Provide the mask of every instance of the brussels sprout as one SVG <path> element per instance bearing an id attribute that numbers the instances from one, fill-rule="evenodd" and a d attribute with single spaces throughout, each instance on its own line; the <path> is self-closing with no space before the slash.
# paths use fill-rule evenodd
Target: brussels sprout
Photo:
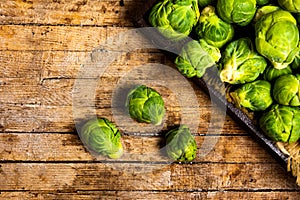
<path id="1" fill-rule="evenodd" d="M 215 8 L 211 6 L 206 6 L 202 11 L 200 17 L 199 22 L 195 29 L 196 34 L 201 38 L 202 38 L 209 44 L 218 48 L 220 48 L 226 43 L 232 39 L 234 35 L 234 29 L 232 25 L 228 23 L 225 22 L 218 17 L 215 12 Z"/>
<path id="2" fill-rule="evenodd" d="M 300 0 L 278 0 L 278 4 L 284 9 L 290 12 L 297 13 L 299 13 L 300 11 Z"/>
<path id="3" fill-rule="evenodd" d="M 188 36 L 199 19 L 200 13 L 197 0 L 162 0 L 157 3 L 152 9 L 149 16 L 149 22 L 153 27 L 157 27 L 162 34 L 166 37 L 175 41 L 177 41 L 185 38 Z"/>
<path id="4" fill-rule="evenodd" d="M 205 7 L 209 5 L 215 5 L 217 2 L 217 0 L 198 0 L 198 3 L 199 7 Z"/>
<path id="5" fill-rule="evenodd" d="M 121 157 L 123 153 L 123 147 L 121 141 L 121 134 L 114 124 L 107 119 L 105 118 L 94 118 L 96 119 L 91 119 L 86 122 L 81 128 L 80 135 L 80 137 L 82 141 L 87 148 L 92 151 L 103 155 L 104 156 L 108 156 L 109 158 L 116 159 Z"/>
<path id="6" fill-rule="evenodd" d="M 221 69 L 220 72 L 220 77 L 222 81 L 232 84 L 241 84 L 254 81 L 265 69 L 267 65 L 266 60 L 256 52 L 254 51 L 252 41 L 248 38 L 241 38 L 229 43 L 222 54 L 222 58 L 220 62 Z"/>
<path id="7" fill-rule="evenodd" d="M 273 105 L 269 111 L 265 112 L 259 120 L 259 124 L 264 133 L 274 141 L 286 142 L 290 143 L 295 142 L 300 138 L 300 111 L 298 107 L 293 107 L 276 104 L 274 105 Z"/>
<path id="8" fill-rule="evenodd" d="M 218 0 L 216 5 L 218 13 L 221 18 L 228 23 L 235 23 L 241 26 L 245 26 L 249 24 L 253 18 L 256 12 L 256 0 Z"/>
<path id="9" fill-rule="evenodd" d="M 189 78 L 196 76 L 197 77 L 201 78 L 205 72 L 207 68 L 208 68 L 212 66 L 220 59 L 221 55 L 221 54 L 218 48 L 212 46 L 207 44 L 205 40 L 202 39 L 198 41 L 194 40 L 193 40 L 189 42 L 183 47 L 181 52 L 179 56 L 175 59 L 175 63 L 179 71 L 184 75 Z"/>
<path id="10" fill-rule="evenodd" d="M 287 74 L 289 75 L 284 75 L 277 78 L 274 84 L 273 93 L 274 100 L 275 100 L 280 104 L 285 105 L 296 106 L 300 106 L 300 75 L 298 74 L 292 75 L 294 74 Z"/>
<path id="11" fill-rule="evenodd" d="M 166 139 L 166 152 L 169 158 L 175 161 L 182 161 L 180 162 L 187 161 L 192 161 L 194 158 L 195 160 L 197 148 L 195 139 L 186 125 L 182 125 L 181 127 L 175 128 L 171 130 L 165 135 Z"/>
<path id="12" fill-rule="evenodd" d="M 165 113 L 164 102 L 160 94 L 155 90 L 151 88 L 144 85 L 138 85 L 129 92 L 127 96 L 126 103 L 126 107 L 128 108 L 129 114 L 131 118 L 139 122 L 151 123 L 155 125 L 159 125 L 162 123 L 164 116 Z"/>
<path id="13" fill-rule="evenodd" d="M 263 78 L 266 80 L 271 82 L 271 81 L 275 80 L 279 77 L 283 75 L 290 74 L 292 74 L 292 71 L 290 67 L 289 66 L 283 69 L 277 69 L 272 66 L 268 66 L 263 73 Z"/>
<path id="14" fill-rule="evenodd" d="M 244 84 L 234 91 L 230 93 L 230 94 L 234 101 L 238 108 L 239 107 L 244 107 L 249 109 L 253 111 L 262 111 L 266 109 L 271 105 L 273 101 L 271 95 L 271 85 L 268 81 L 262 80 L 258 80 L 253 82 Z"/>
<path id="15" fill-rule="evenodd" d="M 255 24 L 255 33 L 256 37 L 255 42 L 257 51 L 271 62 L 276 69 L 282 69 L 288 66 L 294 59 L 299 50 L 298 46 L 299 40 L 299 31 L 296 22 L 295 18 L 287 11 L 281 10 L 276 10 L 276 11 L 268 13 L 262 16 Z"/>

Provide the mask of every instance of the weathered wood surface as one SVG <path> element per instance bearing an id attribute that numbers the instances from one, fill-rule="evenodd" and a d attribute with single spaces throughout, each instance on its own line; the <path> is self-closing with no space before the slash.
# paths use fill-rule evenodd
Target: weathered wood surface
<path id="1" fill-rule="evenodd" d="M 114 0 L 62 0 L 42 1 L 44 0 L 28 1 L 17 0 L 15 1 L 2 1 L 0 7 L 0 18 L 1 24 L 20 24 L 39 25 L 43 24 L 50 25 L 61 25 L 66 26 L 70 25 L 74 26 L 78 25 L 103 26 L 132 26 L 131 13 L 134 12 L 138 5 L 142 5 L 143 1 L 141 0 L 122 0 L 118 1 Z"/>
<path id="2" fill-rule="evenodd" d="M 178 95 L 167 87 L 155 84 L 158 77 L 165 76 L 164 82 L 184 92 L 182 85 L 176 82 L 180 76 L 168 77 L 166 73 L 151 79 L 138 67 L 151 63 L 158 63 L 175 68 L 171 61 L 158 50 L 149 48 L 124 53 L 113 62 L 98 81 L 92 107 L 98 115 L 107 117 L 116 122 L 124 122 L 118 125 L 123 134 L 122 140 L 124 145 L 125 153 L 121 159 L 115 162 L 103 157 L 95 156 L 85 149 L 77 135 L 73 113 L 74 84 L 78 81 L 93 81 L 93 73 L 78 77 L 82 64 L 86 64 L 91 52 L 110 38 L 114 38 L 120 33 L 133 29 L 133 22 L 130 18 L 132 13 L 143 5 L 143 1 L 123 0 L 67 0 L 38 1 L 8 0 L 0 3 L 0 155 L 0 199 L 217 199 L 300 199 L 300 190 L 286 171 L 240 127 L 228 116 L 223 118 L 212 111 L 216 108 L 208 97 L 191 82 L 190 85 L 199 105 L 192 104 L 192 99 L 187 99 L 184 107 L 180 106 L 179 98 L 188 94 Z M 148 132 L 131 121 L 123 114 L 112 110 L 122 105 L 113 104 L 114 91 L 122 79 L 136 69 L 137 76 L 130 78 L 132 82 L 147 81 L 163 94 L 166 101 L 167 115 L 164 126 L 160 128 L 164 131 L 170 126 L 180 123 L 183 109 L 188 115 L 188 121 L 193 125 L 198 125 L 195 134 L 199 156 L 192 164 L 170 163 L 164 154 L 163 135 L 159 132 Z M 203 141 L 211 140 L 215 146 L 207 155 L 201 157 Z M 222 127 L 214 127 L 207 131 L 212 118 L 221 119 Z M 130 41 L 146 46 L 140 37 Z M 110 49 L 112 55 L 123 48 Z M 92 105 L 83 104 L 82 109 L 88 109 Z M 110 55 L 102 52 L 103 57 Z M 83 110 L 83 115 L 89 115 Z M 125 39 L 124 50 L 127 44 Z"/>
<path id="3" fill-rule="evenodd" d="M 59 191 L 55 193 L 49 193 L 45 192 L 41 193 L 35 192 L 26 192 L 22 193 L 18 192 L 3 192 L 0 194 L 0 198 L 12 199 L 13 200 L 26 199 L 37 200 L 41 199 L 50 200 L 60 200 L 69 199 L 73 200 L 92 199 L 114 200 L 117 198 L 119 199 L 130 200 L 134 198 L 139 200 L 144 199 L 209 199 L 207 200 L 216 199 L 220 200 L 229 199 L 240 199 L 255 200 L 259 199 L 270 200 L 286 199 L 293 200 L 298 200 L 298 192 L 292 191 L 288 192 L 268 191 L 259 191 L 255 192 L 249 191 L 206 191 L 202 192 L 196 191 L 192 192 L 176 191 L 165 192 L 151 191 L 101 191 L 97 192 L 93 191 L 92 192 L 86 191 L 71 192 L 65 193 Z"/>

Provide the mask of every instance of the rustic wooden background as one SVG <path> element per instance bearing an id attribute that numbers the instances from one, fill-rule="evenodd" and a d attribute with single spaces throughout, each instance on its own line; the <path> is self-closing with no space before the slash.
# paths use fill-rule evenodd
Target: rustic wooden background
<path id="1" fill-rule="evenodd" d="M 195 135 L 199 148 L 206 137 L 215 137 L 218 141 L 214 149 L 206 157 L 198 158 L 192 163 L 168 163 L 163 154 L 158 151 L 162 146 L 162 134 L 147 134 L 146 131 L 131 133 L 136 124 L 128 123 L 119 128 L 125 133 L 122 139 L 126 153 L 118 162 L 92 156 L 83 146 L 76 132 L 72 106 L 72 94 L 73 86 L 81 66 L 91 51 L 108 38 L 135 28 L 130 16 L 135 11 L 143 7 L 143 0 L 3 0 L 0 4 L 0 126 L 0 199 L 300 199 L 300 191 L 293 178 L 246 132 L 227 115 L 221 132 L 207 133 L 213 106 L 208 96 L 191 83 L 200 105 L 181 108 L 175 95 L 165 87 L 153 86 L 162 93 L 166 101 L 167 115 L 163 128 L 180 123 L 181 109 L 185 109 L 193 116 L 199 114 L 199 127 Z M 121 74 L 148 63 L 157 63 L 172 66 L 172 62 L 156 49 L 147 49 L 127 53 L 116 60 L 102 77 L 101 82 L 97 87 L 95 98 L 95 108 L 98 115 L 107 117 L 113 121 L 116 119 L 111 110 L 113 92 Z M 166 82 L 177 84 L 175 79 L 167 79 Z M 137 79 L 144 80 L 141 73 Z"/>

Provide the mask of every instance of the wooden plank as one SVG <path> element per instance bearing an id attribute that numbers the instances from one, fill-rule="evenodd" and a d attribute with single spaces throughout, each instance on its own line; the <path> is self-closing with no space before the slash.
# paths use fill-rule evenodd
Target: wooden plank
<path id="1" fill-rule="evenodd" d="M 130 200 L 133 198 L 140 200 L 143 199 L 177 199 L 194 200 L 201 199 L 214 200 L 237 199 L 258 200 L 256 199 L 273 200 L 284 199 L 295 200 L 299 200 L 299 192 L 295 191 L 290 191 L 285 191 L 89 191 L 85 191 L 69 192 L 59 191 L 54 193 L 50 192 L 39 192 L 35 191 L 29 192 L 0 192 L 0 199 L 7 199 L 16 200 L 23 199 L 38 200 L 42 199 L 51 200 L 63 199 L 80 200 L 102 199 L 107 200 L 113 200 L 117 199 Z"/>
<path id="2" fill-rule="evenodd" d="M 0 20 L 1 24 L 29 24 L 38 25 L 42 24 L 53 25 L 76 25 L 81 26 L 85 25 L 96 26 L 132 26 L 132 20 L 131 20 L 133 12 L 142 5 L 143 1 L 139 0 L 123 0 L 119 1 L 111 0 L 103 0 L 99 1 L 95 0 L 67 0 L 45 1 L 41 0 L 31 1 L 24 1 L 19 0 L 15 1 L 7 1 L 1 2 L 0 9 Z"/>
<path id="3" fill-rule="evenodd" d="M 31 161 L 43 161 L 48 162 L 52 161 L 69 162 L 76 162 L 81 161 L 83 162 L 95 160 L 104 161 L 111 161 L 111 160 L 101 156 L 95 156 L 85 149 L 77 134 L 55 134 L 57 133 L 42 134 L 2 133 L 0 136 L 0 160 L 3 162 L 18 161 L 16 162 Z M 265 151 L 249 136 L 195 136 L 198 148 L 197 157 L 193 162 L 232 163 L 273 163 L 276 161 Z M 165 146 L 163 136 L 157 137 L 123 136 L 122 141 L 124 149 L 124 155 L 117 161 L 132 162 L 169 162 L 164 151 Z M 208 141 L 212 141 L 213 138 L 216 142 L 211 144 L 211 151 L 204 155 L 203 152 L 203 144 L 204 140 Z"/>
<path id="4" fill-rule="evenodd" d="M 21 50 L 19 51 L 0 51 L 0 68 L 2 69 L 0 72 L 0 78 L 39 78 L 44 79 L 65 78 L 72 79 L 76 78 L 82 64 L 85 64 L 91 52 L 89 51 L 54 51 L 50 50 L 44 51 L 29 51 Z M 110 75 L 118 76 L 123 73 L 132 70 L 134 67 L 141 66 L 151 63 L 157 63 L 174 67 L 172 61 L 168 59 L 160 52 L 153 52 L 153 50 L 148 53 L 146 49 L 145 52 L 134 51 L 126 54 L 124 53 L 113 62 L 106 73 Z M 88 76 L 83 78 L 89 78 Z"/>
<path id="5" fill-rule="evenodd" d="M 34 26 L 12 25 L 0 25 L 0 50 L 44 50 L 60 50 L 69 51 L 73 50 L 80 51 L 90 51 L 97 47 L 107 39 L 114 36 L 120 32 L 132 29 L 133 28 L 123 27 L 115 28 L 109 27 L 87 27 L 83 28 L 81 27 L 59 26 Z"/>
<path id="6" fill-rule="evenodd" d="M 106 52 L 118 51 L 122 52 L 137 49 L 148 49 L 150 48 L 155 49 L 150 41 L 146 39 L 144 35 L 139 31 L 132 27 L 95 27 L 91 26 L 87 27 L 67 26 L 37 26 L 15 25 L 0 25 L 0 51 L 10 50 L 13 51 L 20 51 L 24 50 L 29 51 L 85 51 L 89 52 L 96 49 L 102 50 L 103 55 Z"/>
<path id="7" fill-rule="evenodd" d="M 0 189 L 6 191 L 25 190 L 42 190 L 51 191 L 64 190 L 68 191 L 87 190 L 105 190 L 112 191 L 116 190 L 127 191 L 163 191 L 167 190 L 182 191 L 186 190 L 190 191 L 209 190 L 239 190 L 243 188 L 254 191 L 261 190 L 299 190 L 299 187 L 294 184 L 295 180 L 287 175 L 286 170 L 281 168 L 277 163 L 256 164 L 248 163 L 227 164 L 217 163 L 181 164 L 167 164 L 133 163 L 32 163 L 1 163 L 0 184 Z"/>

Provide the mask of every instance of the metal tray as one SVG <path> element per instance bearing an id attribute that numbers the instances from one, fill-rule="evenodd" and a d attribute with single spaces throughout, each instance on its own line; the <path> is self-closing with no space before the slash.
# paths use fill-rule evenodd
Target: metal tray
<path id="1" fill-rule="evenodd" d="M 286 169 L 288 160 L 288 155 L 284 154 L 276 145 L 276 144 L 267 137 L 255 124 L 246 114 L 236 107 L 232 103 L 228 102 L 223 92 L 219 90 L 217 90 L 215 86 L 223 83 L 218 83 L 219 80 L 216 80 L 217 74 L 216 70 L 208 70 L 203 78 L 192 78 L 191 80 L 201 89 L 207 93 L 212 101 L 217 104 L 223 107 L 225 106 L 227 114 L 230 116 L 242 127 L 268 152 Z M 173 53 L 175 48 L 177 53 L 179 48 L 184 44 L 180 43 L 168 42 L 159 32 L 148 34 L 150 33 L 145 32 L 145 36 L 159 49 L 170 49 Z M 148 0 L 144 2 L 144 3 L 142 8 L 137 10 L 133 18 L 136 27 L 151 27 L 147 20 L 148 14 L 150 10 L 153 6 L 157 0 Z M 168 52 L 164 52 L 170 58 L 174 59 L 174 55 L 173 55 Z"/>

